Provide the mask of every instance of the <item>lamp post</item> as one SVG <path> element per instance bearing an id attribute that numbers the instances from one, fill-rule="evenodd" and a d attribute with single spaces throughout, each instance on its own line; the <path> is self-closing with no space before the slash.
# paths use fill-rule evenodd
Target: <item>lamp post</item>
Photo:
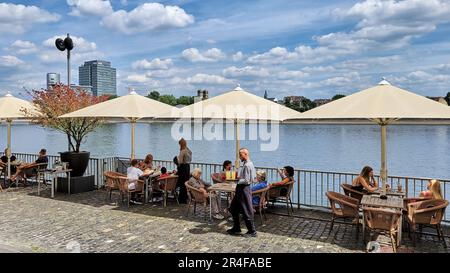
<path id="1" fill-rule="evenodd" d="M 71 39 L 69 34 L 67 34 L 67 36 L 64 40 L 60 38 L 58 38 L 55 40 L 55 44 L 58 50 L 63 51 L 67 50 L 67 82 L 69 89 L 70 87 L 70 51 L 73 49 L 74 45 L 72 39 Z"/>

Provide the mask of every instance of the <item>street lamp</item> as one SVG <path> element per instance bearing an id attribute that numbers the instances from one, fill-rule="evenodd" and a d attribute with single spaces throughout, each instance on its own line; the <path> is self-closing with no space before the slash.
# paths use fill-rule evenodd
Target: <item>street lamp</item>
<path id="1" fill-rule="evenodd" d="M 69 35 L 68 33 L 67 36 L 64 40 L 60 38 L 58 38 L 55 40 L 55 44 L 57 48 L 61 51 L 65 51 L 67 48 L 67 79 L 69 89 L 70 87 L 70 52 L 74 47 L 73 41 L 72 40 Z"/>

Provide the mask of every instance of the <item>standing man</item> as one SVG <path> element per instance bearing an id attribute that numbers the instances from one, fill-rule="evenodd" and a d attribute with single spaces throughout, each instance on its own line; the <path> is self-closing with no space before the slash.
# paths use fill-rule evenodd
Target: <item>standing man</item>
<path id="1" fill-rule="evenodd" d="M 256 179 L 256 171 L 254 166 L 252 162 L 250 161 L 249 152 L 246 148 L 239 149 L 239 155 L 240 159 L 243 163 L 243 165 L 239 170 L 238 181 L 235 194 L 230 206 L 230 210 L 234 223 L 232 228 L 226 231 L 232 235 L 237 235 L 241 233 L 240 222 L 239 215 L 242 214 L 248 231 L 244 236 L 249 237 L 256 237 L 256 232 L 254 222 L 254 215 L 252 201 L 252 194 L 250 186 Z"/>

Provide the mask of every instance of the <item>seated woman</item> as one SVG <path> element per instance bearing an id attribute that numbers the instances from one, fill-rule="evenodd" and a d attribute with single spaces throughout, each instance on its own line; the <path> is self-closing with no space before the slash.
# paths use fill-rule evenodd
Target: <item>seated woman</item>
<path id="1" fill-rule="evenodd" d="M 440 182 L 437 180 L 435 179 L 433 179 L 429 181 L 427 187 L 428 190 L 424 191 L 421 192 L 419 196 L 422 197 L 436 199 L 443 199 L 442 195 L 441 190 Z"/>
<path id="2" fill-rule="evenodd" d="M 222 181 L 233 180 L 235 180 L 237 176 L 237 173 L 234 171 L 232 171 L 232 163 L 230 160 L 226 160 L 223 162 L 223 166 L 221 174 L 220 172 L 220 177 Z"/>
<path id="3" fill-rule="evenodd" d="M 193 171 L 191 178 L 188 181 L 188 185 L 189 185 L 202 192 L 204 196 L 208 198 L 211 197 L 211 202 L 212 212 L 214 213 L 213 217 L 216 219 L 224 219 L 224 216 L 220 214 L 220 199 L 218 195 L 214 192 L 210 192 L 208 193 L 206 189 L 212 184 L 208 183 L 201 179 L 201 173 L 202 175 L 201 169 L 197 168 Z"/>
<path id="4" fill-rule="evenodd" d="M 265 188 L 268 186 L 268 182 L 266 180 L 266 172 L 262 170 L 260 170 L 256 172 L 257 178 L 257 183 L 253 184 L 251 187 L 251 191 L 254 192 Z M 260 197 L 258 196 L 253 196 L 252 198 L 252 202 L 255 206 L 259 204 L 260 200 Z"/>
<path id="5" fill-rule="evenodd" d="M 290 166 L 286 166 L 283 168 L 278 170 L 278 172 L 280 175 L 282 179 L 281 181 L 273 183 L 270 184 L 270 187 L 282 186 L 292 181 L 294 181 L 294 168 Z"/>
<path id="6" fill-rule="evenodd" d="M 147 154 L 144 160 L 144 161 L 139 162 L 139 170 L 140 168 L 143 172 L 144 171 L 148 169 L 148 170 L 152 170 L 153 168 L 153 155 L 151 154 Z"/>
<path id="7" fill-rule="evenodd" d="M 365 190 L 369 192 L 373 192 L 377 190 L 378 190 L 378 183 L 374 178 L 373 169 L 369 166 L 365 166 L 362 170 L 359 176 L 356 177 L 352 182 L 352 188 L 358 191 L 362 191 Z"/>
<path id="8" fill-rule="evenodd" d="M 4 155 L 0 158 L 2 164 L 1 165 L 5 170 L 7 167 L 8 157 L 6 156 L 7 154 L 7 149 L 8 151 L 7 147 L 4 151 Z M 16 171 L 16 167 L 15 165 L 11 165 L 11 173 L 15 173 Z M 10 162 L 15 162 L 17 158 L 13 155 L 11 155 L 10 158 Z"/>
<path id="9" fill-rule="evenodd" d="M 26 164 L 22 164 L 18 167 L 16 172 L 11 178 L 13 181 L 17 179 L 24 180 L 28 179 L 26 178 L 36 176 L 38 172 L 38 168 L 39 164 L 47 164 L 48 162 L 48 158 L 46 154 L 46 149 L 41 149 L 39 152 L 37 160 L 34 161 L 36 162 Z"/>

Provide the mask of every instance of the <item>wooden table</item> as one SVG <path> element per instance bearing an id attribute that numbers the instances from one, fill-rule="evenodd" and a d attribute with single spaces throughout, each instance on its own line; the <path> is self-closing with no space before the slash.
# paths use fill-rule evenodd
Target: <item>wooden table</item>
<path id="1" fill-rule="evenodd" d="M 405 192 L 389 191 L 386 191 L 386 195 L 389 196 L 395 196 L 403 198 L 407 195 L 406 194 Z M 379 189 L 373 192 L 368 193 L 369 195 L 373 195 L 373 194 L 377 195 L 381 195 L 381 189 Z"/>
<path id="2" fill-rule="evenodd" d="M 207 191 L 209 192 L 214 191 L 219 192 L 218 196 L 220 197 L 220 192 L 232 193 L 235 192 L 236 188 L 236 183 L 222 182 L 224 183 L 217 183 L 209 187 L 208 187 Z M 212 199 L 211 195 L 209 195 L 210 201 L 210 222 L 212 219 Z"/>
<path id="3" fill-rule="evenodd" d="M 393 209 L 403 211 L 403 198 L 393 195 L 387 195 L 387 199 L 382 199 L 377 195 L 374 194 L 370 195 L 364 195 L 361 200 L 361 207 L 373 207 Z M 401 242 L 402 230 L 402 214 L 400 217 L 397 240 L 397 246 L 399 246 Z M 363 240 L 365 237 L 365 222 L 364 209 L 363 212 Z"/>

